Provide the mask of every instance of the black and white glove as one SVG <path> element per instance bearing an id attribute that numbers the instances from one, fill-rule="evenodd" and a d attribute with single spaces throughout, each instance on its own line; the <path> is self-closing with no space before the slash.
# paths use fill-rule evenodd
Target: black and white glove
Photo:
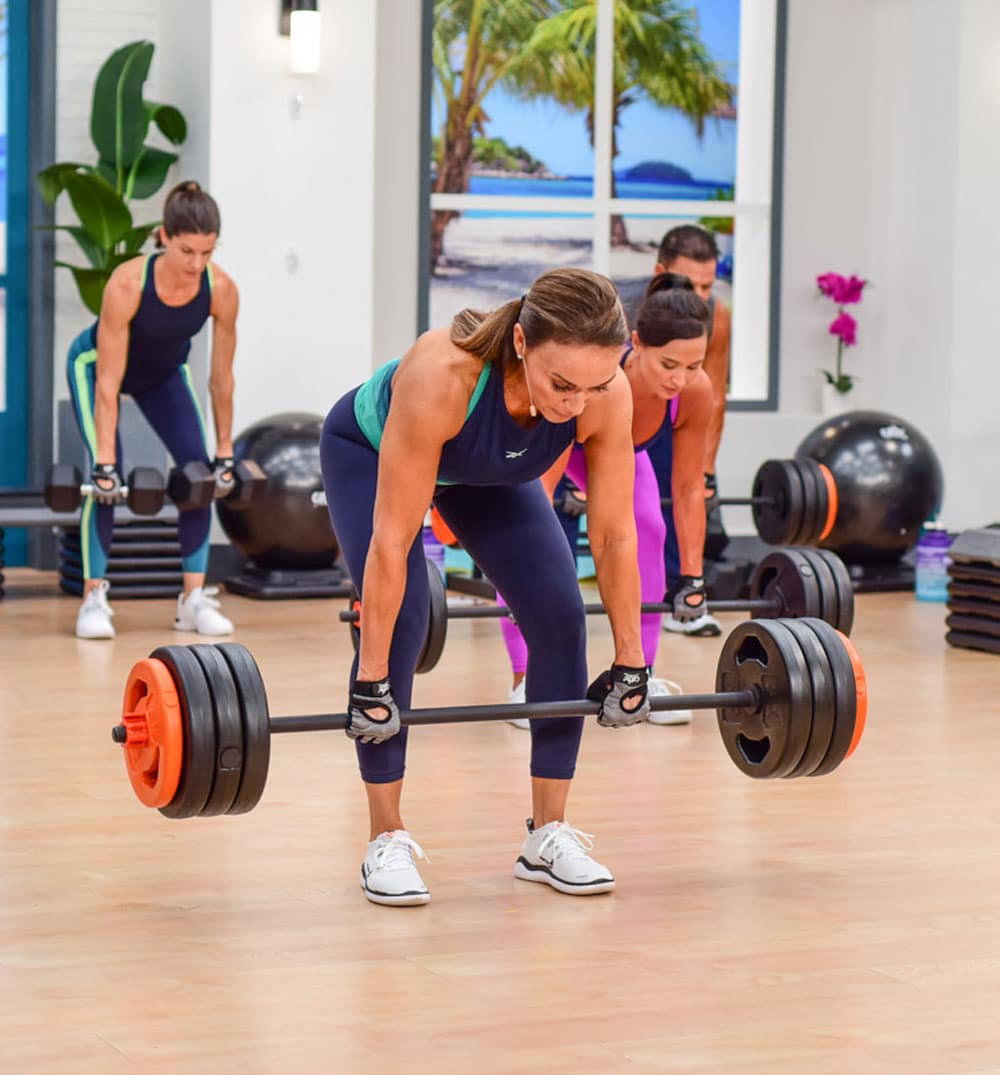
<path id="1" fill-rule="evenodd" d="M 348 714 L 350 721 L 345 733 L 352 739 L 359 739 L 364 743 L 381 743 L 396 735 L 401 729 L 400 712 L 394 699 L 388 678 L 375 681 L 356 681 L 349 695 Z"/>
<path id="2" fill-rule="evenodd" d="M 622 727 L 646 721 L 650 713 L 647 685 L 649 671 L 644 667 L 633 667 L 614 664 L 609 670 L 604 672 L 591 683 L 587 691 L 587 699 L 601 703 L 601 710 L 598 716 L 598 723 L 606 727 Z"/>
<path id="3" fill-rule="evenodd" d="M 679 578 L 677 582 L 668 589 L 664 599 L 666 603 L 672 604 L 674 619 L 681 623 L 687 623 L 695 621 L 707 611 L 706 605 L 707 595 L 703 578 L 685 575 Z"/>
<path id="4" fill-rule="evenodd" d="M 571 518 L 578 518 L 587 512 L 587 503 L 586 499 L 577 486 L 565 478 L 562 494 L 554 504 L 555 508 L 564 515 Z"/>
<path id="5" fill-rule="evenodd" d="M 91 472 L 92 495 L 98 503 L 112 505 L 120 501 L 123 483 L 115 464 L 107 464 L 95 463 Z"/>
<path id="6" fill-rule="evenodd" d="M 716 510 L 719 506 L 719 502 L 716 478 L 715 473 L 704 473 L 705 500 L 705 507 L 708 514 Z"/>
<path id="7" fill-rule="evenodd" d="M 234 468 L 235 462 L 233 456 L 225 457 L 216 456 L 213 461 L 213 476 L 215 483 L 215 498 L 224 498 L 230 495 L 235 488 L 235 475 Z"/>

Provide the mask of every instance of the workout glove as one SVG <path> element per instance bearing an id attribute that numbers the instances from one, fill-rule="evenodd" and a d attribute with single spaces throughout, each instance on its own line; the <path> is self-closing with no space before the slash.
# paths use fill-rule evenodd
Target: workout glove
<path id="1" fill-rule="evenodd" d="M 120 499 L 123 481 L 117 471 L 115 464 L 105 464 L 95 463 L 91 473 L 91 483 L 93 490 L 93 496 L 98 503 L 105 504 L 115 504 Z"/>
<path id="2" fill-rule="evenodd" d="M 235 487 L 234 457 L 220 457 L 216 456 L 213 462 L 213 476 L 215 483 L 215 490 L 214 494 L 216 498 L 223 498 L 231 494 Z"/>
<path id="3" fill-rule="evenodd" d="M 665 599 L 666 603 L 671 603 L 673 607 L 673 616 L 680 623 L 692 622 L 702 616 L 706 611 L 706 591 L 703 577 L 681 576 L 675 585 L 668 589 Z"/>
<path id="4" fill-rule="evenodd" d="M 719 507 L 718 494 L 716 476 L 712 473 L 704 473 L 705 499 L 705 504 L 706 512 L 710 514 Z"/>
<path id="5" fill-rule="evenodd" d="M 392 694 L 390 681 L 386 678 L 378 681 L 356 681 L 350 694 L 348 711 L 349 721 L 346 733 L 351 739 L 359 739 L 364 743 L 381 743 L 396 735 L 401 729 L 400 713 Z"/>
<path id="6" fill-rule="evenodd" d="M 587 691 L 587 699 L 601 703 L 601 710 L 598 716 L 598 723 L 606 727 L 622 727 L 646 721 L 650 713 L 647 688 L 648 674 L 646 667 L 632 667 L 615 664 L 592 682 Z"/>

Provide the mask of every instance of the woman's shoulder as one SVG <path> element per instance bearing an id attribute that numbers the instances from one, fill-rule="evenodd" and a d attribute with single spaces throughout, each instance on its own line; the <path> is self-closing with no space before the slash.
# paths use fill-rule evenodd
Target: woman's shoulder
<path id="1" fill-rule="evenodd" d="M 483 360 L 453 343 L 448 328 L 436 328 L 424 332 L 404 356 L 400 363 L 398 373 L 409 378 L 438 382 L 442 388 L 462 391 L 467 387 L 470 392 L 484 369 Z"/>

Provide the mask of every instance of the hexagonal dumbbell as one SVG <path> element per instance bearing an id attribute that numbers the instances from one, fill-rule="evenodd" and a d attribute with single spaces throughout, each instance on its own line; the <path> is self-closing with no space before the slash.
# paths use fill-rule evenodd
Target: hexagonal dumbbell
<path id="1" fill-rule="evenodd" d="M 216 496 L 224 501 L 228 507 L 234 510 L 244 510 L 262 498 L 267 488 L 267 475 L 257 463 L 251 460 L 239 460 L 233 466 L 233 484 L 227 493 L 224 487 L 216 489 Z"/>
<path id="2" fill-rule="evenodd" d="M 210 507 L 215 495 L 215 479 L 212 469 L 203 461 L 191 461 L 180 467 L 176 467 L 171 471 L 167 486 L 167 493 L 180 511 L 186 511 Z"/>
<path id="3" fill-rule="evenodd" d="M 73 513 L 80 507 L 84 498 L 94 496 L 96 489 L 90 484 L 84 484 L 79 469 L 74 466 L 58 464 L 50 467 L 43 491 L 45 504 L 54 511 L 62 513 Z M 156 469 L 148 467 L 137 467 L 130 472 L 119 494 L 118 502 L 124 502 L 136 515 L 154 515 L 162 508 L 165 495 L 163 475 Z"/>

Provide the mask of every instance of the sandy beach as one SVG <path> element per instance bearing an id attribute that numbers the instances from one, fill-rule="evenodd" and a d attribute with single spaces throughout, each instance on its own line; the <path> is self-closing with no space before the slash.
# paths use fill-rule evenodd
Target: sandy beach
<path id="1" fill-rule="evenodd" d="M 430 326 L 445 325 L 462 308 L 490 309 L 524 292 L 538 275 L 549 269 L 566 266 L 592 268 L 593 221 L 588 217 L 483 218 L 463 216 L 451 222 L 445 236 L 445 255 L 430 283 Z M 665 231 L 676 225 L 695 222 L 691 217 L 627 217 L 627 228 L 632 247 L 611 250 L 611 276 L 618 285 L 648 278 L 656 261 L 656 249 Z M 730 304 L 731 286 L 720 280 L 714 289 L 718 297 Z"/>

